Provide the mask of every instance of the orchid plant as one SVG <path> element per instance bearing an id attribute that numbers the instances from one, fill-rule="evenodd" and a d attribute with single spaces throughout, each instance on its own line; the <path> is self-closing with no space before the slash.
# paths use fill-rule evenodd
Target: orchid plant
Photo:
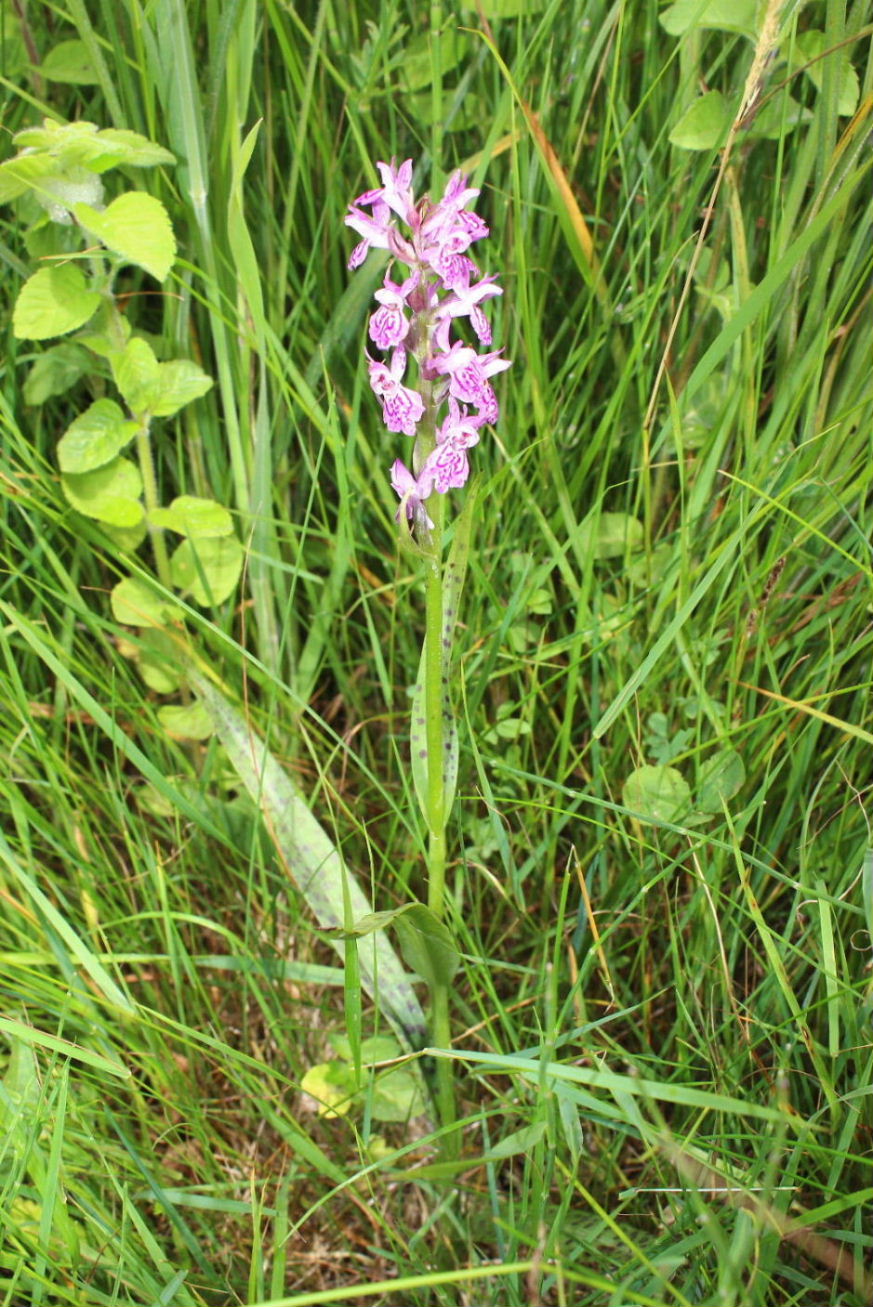
<path id="1" fill-rule="evenodd" d="M 393 461 L 391 483 L 400 500 L 396 516 L 404 539 L 425 559 L 426 627 L 420 683 L 413 704 L 412 763 L 418 796 L 427 827 L 428 905 L 417 909 L 418 935 L 429 942 L 410 959 L 430 985 L 432 1008 L 432 1037 L 443 1050 L 450 1046 L 449 985 L 458 960 L 445 919 L 446 826 L 453 795 L 457 762 L 455 726 L 448 694 L 448 662 L 469 537 L 469 516 L 458 519 L 452 551 L 444 564 L 445 495 L 466 485 L 470 472 L 468 451 L 479 442 L 483 429 L 499 420 L 499 405 L 491 380 L 511 363 L 491 349 L 491 330 L 483 305 L 503 292 L 493 276 L 484 276 L 467 251 L 490 232 L 485 222 L 469 207 L 480 193 L 460 171 L 452 174 L 439 201 L 413 196 L 413 160 L 376 164 L 383 184 L 357 197 L 344 220 L 361 238 L 348 260 L 351 271 L 361 266 L 371 249 L 386 250 L 391 257 L 368 329 L 369 338 L 388 361 L 367 355 L 370 384 L 381 404 L 386 429 L 413 439 L 411 457 Z M 451 1132 L 455 1113 L 450 1060 L 439 1059 L 437 1096 L 443 1126 Z M 466 318 L 479 349 L 456 333 Z M 405 271 L 398 281 L 395 263 Z"/>

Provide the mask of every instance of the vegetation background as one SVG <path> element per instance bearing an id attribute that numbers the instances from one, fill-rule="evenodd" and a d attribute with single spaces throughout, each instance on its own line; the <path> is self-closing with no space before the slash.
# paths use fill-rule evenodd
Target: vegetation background
<path id="1" fill-rule="evenodd" d="M 398 451 L 367 388 L 362 349 L 376 269 L 348 275 L 347 203 L 375 181 L 375 160 L 414 157 L 420 187 L 471 169 L 492 234 L 483 257 L 506 287 L 494 310 L 495 340 L 515 362 L 501 380 L 502 422 L 476 449 L 479 503 L 457 655 L 462 770 L 451 834 L 451 914 L 464 959 L 452 991 L 464 1152 L 459 1167 L 433 1162 L 432 1121 L 379 1121 L 377 1071 L 342 1114 L 319 1114 L 300 1082 L 340 1050 L 349 987 L 219 743 L 171 738 L 107 603 L 121 565 L 105 534 L 64 500 L 53 452 L 59 433 L 104 384 L 99 371 L 37 406 L 24 389 L 41 347 L 16 339 L 9 324 L 17 289 L 33 269 L 22 212 L 1 210 L 6 336 L 2 367 L 2 798 L 0 950 L 3 995 L 0 1300 L 5 1304 L 501 1304 L 863 1307 L 870 1295 L 873 856 L 870 852 L 871 715 L 871 4 L 698 0 L 625 2 L 333 0 L 3 0 L 0 81 L 3 139 L 45 117 L 135 130 L 173 151 L 178 163 L 131 178 L 168 206 L 181 254 L 164 286 L 129 270 L 125 313 L 167 355 L 194 357 L 218 384 L 163 428 L 156 442 L 163 495 L 210 494 L 233 509 L 247 569 L 231 601 L 188 614 L 196 646 L 295 781 L 380 910 L 421 892 L 421 836 L 408 773 L 408 711 L 423 631 L 418 565 L 397 549 L 388 469 Z"/>

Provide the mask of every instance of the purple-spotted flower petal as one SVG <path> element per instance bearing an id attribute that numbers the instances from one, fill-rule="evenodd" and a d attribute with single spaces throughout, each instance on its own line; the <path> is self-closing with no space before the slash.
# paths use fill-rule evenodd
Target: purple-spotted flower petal
<path id="1" fill-rule="evenodd" d="M 381 399 L 383 407 L 383 418 L 389 430 L 415 436 L 417 425 L 424 413 L 424 401 L 418 392 L 403 385 L 401 381 L 406 365 L 406 351 L 400 346 L 394 350 L 390 367 L 367 356 L 370 381 L 374 393 Z"/>

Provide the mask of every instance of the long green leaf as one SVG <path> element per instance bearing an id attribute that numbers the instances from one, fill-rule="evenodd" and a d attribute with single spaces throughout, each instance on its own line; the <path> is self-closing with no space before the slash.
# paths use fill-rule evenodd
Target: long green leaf
<path id="1" fill-rule="evenodd" d="M 189 683 L 204 704 L 233 765 L 251 797 L 262 812 L 286 868 L 295 881 L 321 927 L 338 931 L 345 927 L 344 892 L 348 895 L 353 921 L 372 912 L 371 905 L 328 836 L 284 770 L 235 707 L 201 673 L 189 672 Z M 410 980 L 383 931 L 358 944 L 361 983 L 382 1010 L 407 1048 L 420 1048 L 426 1038 L 426 1022 Z M 344 956 L 343 940 L 332 940 L 337 951 Z"/>

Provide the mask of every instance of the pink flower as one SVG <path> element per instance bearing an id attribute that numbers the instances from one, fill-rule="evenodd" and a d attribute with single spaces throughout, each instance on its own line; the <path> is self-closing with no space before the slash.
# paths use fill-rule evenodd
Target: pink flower
<path id="1" fill-rule="evenodd" d="M 369 327 L 369 335 L 378 347 L 386 351 L 401 344 L 407 336 L 410 324 L 405 312 L 408 307 L 408 297 L 419 282 L 419 273 L 415 271 L 401 284 L 395 284 L 386 273 L 383 289 L 375 291 L 375 298 L 381 307 L 371 316 Z"/>
<path id="2" fill-rule="evenodd" d="M 486 299 L 503 293 L 501 288 L 495 284 L 496 277 L 486 277 L 471 286 L 468 271 L 452 288 L 453 293 L 440 304 L 435 314 L 441 325 L 447 319 L 462 316 L 468 316 L 481 344 L 491 344 L 491 328 L 479 304 Z M 448 350 L 448 325 L 441 330 L 438 328 L 436 335 L 440 348 Z"/>
<path id="3" fill-rule="evenodd" d="M 495 393 L 488 380 L 489 376 L 510 366 L 510 361 L 499 358 L 499 351 L 481 357 L 470 347 L 457 340 L 447 352 L 432 357 L 429 361 L 429 370 L 438 375 L 449 376 L 449 394 L 459 401 L 475 405 L 482 422 L 494 424 L 499 416 L 499 409 Z"/>
<path id="4" fill-rule="evenodd" d="M 424 413 L 424 401 L 419 393 L 402 385 L 400 380 L 406 369 L 406 351 L 400 346 L 393 351 L 390 367 L 368 356 L 370 384 L 374 392 L 382 401 L 384 422 L 390 431 L 403 433 L 410 436 L 415 435 L 417 425 Z"/>

